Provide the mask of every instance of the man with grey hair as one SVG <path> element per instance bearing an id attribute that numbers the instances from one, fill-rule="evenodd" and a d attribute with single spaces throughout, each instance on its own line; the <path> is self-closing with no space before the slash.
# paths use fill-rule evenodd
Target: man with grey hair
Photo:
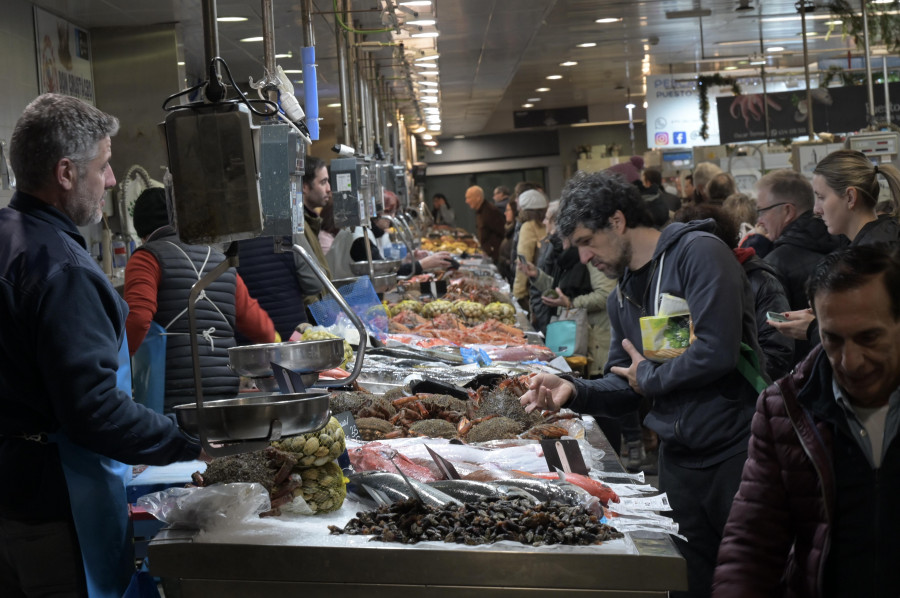
<path id="1" fill-rule="evenodd" d="M 90 254 L 77 227 L 101 221 L 104 192 L 117 182 L 110 168 L 111 138 L 118 130 L 117 119 L 75 98 L 46 93 L 28 105 L 14 128 L 9 152 L 18 187 L 8 207 L 0 210 L 0 386 L 0 474 L 6 489 L 0 496 L 0 596 L 66 595 L 64 596 L 121 597 L 135 568 L 129 532 L 125 483 L 132 478 L 131 468 L 123 463 L 161 465 L 204 457 L 198 442 L 183 435 L 173 421 L 132 401 L 125 326 L 128 308 Z M 47 566 L 47 554 L 53 554 L 53 566 Z"/>
<path id="2" fill-rule="evenodd" d="M 809 307 L 805 291 L 806 280 L 822 257 L 840 248 L 843 244 L 839 238 L 828 234 L 826 224 L 813 215 L 814 196 L 810 182 L 801 174 L 789 169 L 771 171 L 757 182 L 757 225 L 774 244 L 774 248 L 765 256 L 764 261 L 774 268 L 784 288 L 791 310 L 801 310 Z M 811 345 L 807 340 L 798 340 L 795 344 L 793 363 L 799 362 L 810 351 Z"/>

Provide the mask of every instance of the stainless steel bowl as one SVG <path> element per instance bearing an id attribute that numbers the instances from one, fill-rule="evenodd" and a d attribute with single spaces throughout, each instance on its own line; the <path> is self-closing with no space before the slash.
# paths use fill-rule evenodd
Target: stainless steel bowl
<path id="1" fill-rule="evenodd" d="M 313 391 L 308 393 L 259 395 L 204 402 L 203 407 L 204 432 L 208 441 L 219 442 L 238 440 L 263 440 L 269 438 L 275 421 L 280 423 L 280 433 L 282 437 L 312 432 L 324 426 L 330 418 L 328 391 Z M 188 434 L 199 437 L 199 428 L 197 403 L 174 406 L 177 423 Z"/>
<path id="2" fill-rule="evenodd" d="M 388 274 L 396 274 L 402 262 L 401 260 L 375 260 L 372 262 L 374 272 L 376 276 Z M 350 269 L 353 274 L 357 276 L 367 275 L 369 272 L 367 261 L 350 262 Z"/>
<path id="3" fill-rule="evenodd" d="M 397 283 L 397 274 L 391 274 L 389 275 L 384 275 L 376 276 L 372 282 L 375 293 L 384 293 L 394 288 Z M 342 286 L 354 283 L 358 281 L 360 277 L 358 277 L 339 279 L 332 281 L 333 285 L 338 289 Z"/>
<path id="4" fill-rule="evenodd" d="M 321 372 L 339 366 L 342 362 L 344 357 L 343 338 L 286 342 L 233 347 L 228 350 L 231 368 L 239 375 L 255 378 L 263 378 L 273 376 L 272 362 L 299 373 Z"/>

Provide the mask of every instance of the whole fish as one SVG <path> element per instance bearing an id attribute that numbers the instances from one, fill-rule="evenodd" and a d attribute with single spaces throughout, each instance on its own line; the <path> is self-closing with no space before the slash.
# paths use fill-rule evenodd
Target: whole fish
<path id="1" fill-rule="evenodd" d="M 368 493 L 369 487 L 383 496 L 370 496 L 378 502 L 380 498 L 386 498 L 391 502 L 395 502 L 419 497 L 424 504 L 434 507 L 443 507 L 457 500 L 443 492 L 417 480 L 409 478 L 405 479 L 398 473 L 374 472 L 355 473 L 349 477 L 350 483 L 364 489 Z"/>
<path id="2" fill-rule="evenodd" d="M 486 498 L 500 497 L 501 493 L 496 486 L 491 484 L 482 482 L 458 479 L 452 480 L 442 480 L 428 483 L 429 486 L 445 493 L 455 499 L 461 502 L 477 502 Z"/>
<path id="3" fill-rule="evenodd" d="M 554 481 L 561 481 L 570 483 L 583 489 L 600 500 L 606 506 L 610 501 L 619 503 L 619 496 L 608 486 L 587 476 L 581 474 L 557 472 L 553 473 L 539 473 L 535 474 L 521 471 L 517 471 L 516 473 L 525 475 L 536 478 Z"/>
<path id="4" fill-rule="evenodd" d="M 509 493 L 509 489 L 518 489 L 526 492 L 541 502 L 555 501 L 570 505 L 575 505 L 583 503 L 583 493 L 576 487 L 555 483 L 549 483 L 540 479 L 516 478 L 509 478 L 488 483 L 494 486 L 502 493 Z"/>

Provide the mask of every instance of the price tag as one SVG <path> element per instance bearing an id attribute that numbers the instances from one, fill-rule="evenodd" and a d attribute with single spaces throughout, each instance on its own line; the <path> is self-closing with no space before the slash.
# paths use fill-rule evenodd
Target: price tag
<path id="1" fill-rule="evenodd" d="M 362 440 L 354 417 L 350 411 L 347 411 L 332 415 L 338 421 L 342 428 L 346 437 L 355 440 Z"/>
<path id="2" fill-rule="evenodd" d="M 548 471 L 553 472 L 560 470 L 566 473 L 572 473 L 584 475 L 588 475 L 588 470 L 586 466 L 579 446 L 577 441 L 573 439 L 546 439 L 541 441 L 541 446 L 543 450 L 545 459 L 548 465 Z"/>

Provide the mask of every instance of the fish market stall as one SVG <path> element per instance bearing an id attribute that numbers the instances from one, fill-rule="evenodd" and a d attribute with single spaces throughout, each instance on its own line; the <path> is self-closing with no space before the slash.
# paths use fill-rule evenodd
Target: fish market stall
<path id="1" fill-rule="evenodd" d="M 686 565 L 667 534 L 655 532 L 631 532 L 618 539 L 591 546 L 533 546 L 509 542 L 472 546 L 431 541 L 410 545 L 372 541 L 366 536 L 335 535 L 328 532 L 328 525 L 344 525 L 361 507 L 348 500 L 340 510 L 327 514 L 281 521 L 260 518 L 244 529 L 221 534 L 166 528 L 149 545 L 149 561 L 152 574 L 163 578 L 167 596 L 201 597 L 213 595 L 224 598 L 279 592 L 295 595 L 389 596 L 393 598 L 420 596 L 424 590 L 441 597 L 493 597 L 529 595 L 551 592 L 553 596 L 665 596 L 667 590 L 686 589 Z M 597 427 L 587 425 L 585 438 L 592 448 L 592 468 L 610 473 L 623 473 L 615 454 Z"/>

